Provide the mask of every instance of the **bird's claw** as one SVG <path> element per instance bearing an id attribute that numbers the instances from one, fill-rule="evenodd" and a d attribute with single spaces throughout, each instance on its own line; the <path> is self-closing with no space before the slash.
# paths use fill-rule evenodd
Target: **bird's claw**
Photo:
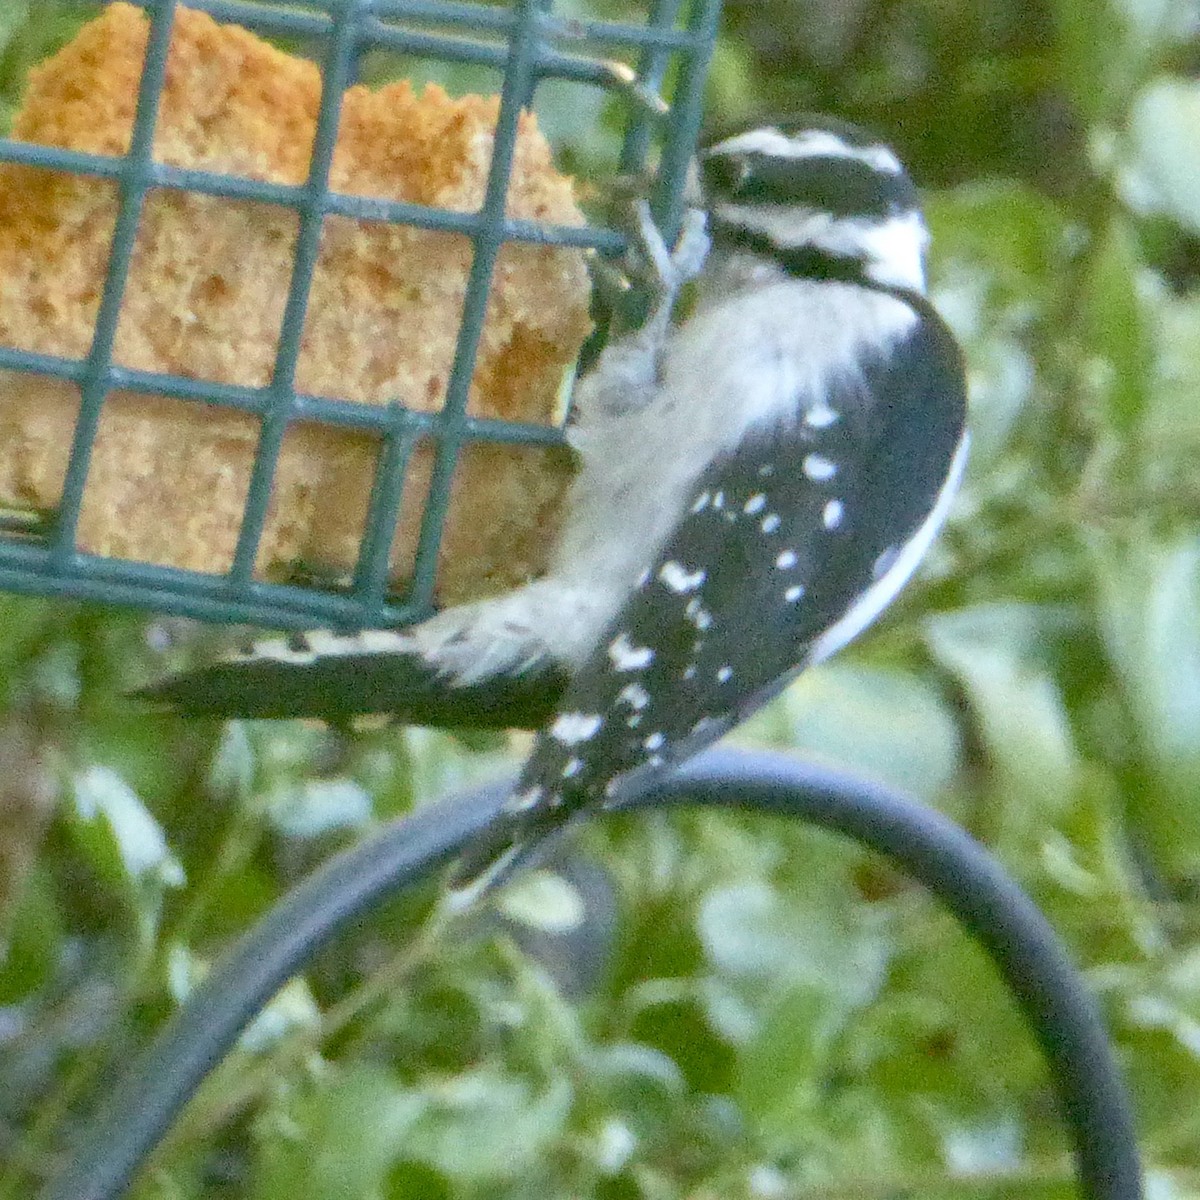
<path id="1" fill-rule="evenodd" d="M 632 251 L 636 262 L 647 268 L 656 295 L 674 301 L 682 287 L 696 277 L 702 269 L 710 247 L 706 214 L 699 208 L 690 208 L 685 212 L 674 247 L 669 251 L 654 220 L 648 200 L 640 198 L 633 202 Z"/>

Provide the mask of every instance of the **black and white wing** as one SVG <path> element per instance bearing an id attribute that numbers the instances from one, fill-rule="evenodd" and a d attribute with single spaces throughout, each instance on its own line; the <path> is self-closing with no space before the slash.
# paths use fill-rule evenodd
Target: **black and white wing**
<path id="1" fill-rule="evenodd" d="M 966 455 L 964 378 L 958 348 L 940 320 L 922 305 L 909 336 L 855 377 L 846 376 L 822 396 L 798 396 L 791 418 L 756 428 L 732 451 L 715 460 L 695 484 L 680 522 L 594 652 L 570 682 L 553 722 L 539 735 L 507 810 L 462 858 L 454 881 L 460 894 L 472 894 L 503 875 L 525 848 L 584 808 L 615 799 L 708 744 L 779 691 L 797 670 L 832 653 L 873 620 L 910 576 L 944 518 Z"/>

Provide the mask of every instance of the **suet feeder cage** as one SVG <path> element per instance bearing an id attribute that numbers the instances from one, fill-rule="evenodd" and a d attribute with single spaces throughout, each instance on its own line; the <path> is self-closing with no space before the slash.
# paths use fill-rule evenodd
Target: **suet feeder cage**
<path id="1" fill-rule="evenodd" d="M 81 13 L 102 19 L 116 6 L 140 23 L 145 44 L 129 74 L 126 146 L 72 149 L 55 116 L 0 142 L 0 172 L 10 172 L 10 215 L 36 222 L 40 194 L 107 195 L 110 225 L 90 281 L 70 280 L 89 319 L 74 341 L 47 336 L 62 313 L 36 287 L 45 265 L 14 236 L 20 280 L 9 279 L 8 311 L 25 314 L 38 336 L 12 336 L 13 319 L 0 321 L 0 440 L 43 454 L 35 464 L 0 465 L 0 589 L 145 607 L 170 614 L 279 627 L 377 627 L 413 622 L 449 596 L 439 593 L 443 537 L 456 471 L 475 444 L 552 447 L 562 443 L 561 417 L 542 423 L 473 414 L 469 406 L 489 300 L 509 245 L 620 251 L 624 236 L 604 224 L 562 224 L 513 215 L 505 206 L 525 112 L 543 110 L 545 127 L 572 121 L 580 145 L 595 146 L 602 122 L 613 151 L 610 175 L 652 172 L 655 218 L 669 235 L 680 219 L 684 178 L 699 126 L 701 93 L 716 31 L 720 0 L 655 0 L 615 6 L 621 21 L 552 0 L 516 0 L 505 4 L 432 0 L 293 0 L 287 4 L 226 0 L 145 0 L 131 6 L 78 5 Z M 317 390 L 306 390 L 305 346 L 325 244 L 342 227 L 414 229 L 455 236 L 462 248 L 462 298 L 450 323 L 443 391 L 435 408 L 402 393 L 374 395 L 372 404 L 338 392 L 336 360 Z M 177 372 L 132 349 L 125 324 L 144 289 L 159 205 L 185 205 L 183 213 L 238 210 L 256 239 L 273 223 L 286 226 L 275 329 L 257 380 L 192 364 Z M 162 152 L 164 123 L 178 75 L 175 40 L 196 12 L 282 47 L 311 74 L 311 151 L 290 183 L 261 170 L 252 153 L 229 171 Z M 451 208 L 338 189 L 340 138 L 354 84 L 382 64 L 420 79 L 495 81 L 494 140 L 479 177 L 481 204 Z M 290 441 L 300 429 L 369 448 L 356 459 L 360 519 L 335 571 L 274 575 L 262 569 L 272 529 L 289 520 Z M 219 568 L 196 569 L 187 559 L 125 553 L 125 535 L 136 524 L 169 550 L 207 522 L 228 553 Z M 173 412 L 165 450 L 183 483 L 183 516 L 163 501 L 153 453 L 132 462 L 147 428 L 139 414 L 158 405 Z M 212 312 L 240 303 L 223 277 L 203 275 L 214 232 L 197 219 L 185 282 Z M 304 491 L 310 511 L 335 522 L 349 504 L 335 476 Z M 215 429 L 229 428 L 240 449 L 239 469 L 210 462 Z M 429 336 L 399 318 L 377 338 L 381 345 Z M 196 315 L 185 308 L 162 316 L 182 344 Z M 199 137 L 221 114 L 205 110 L 175 136 Z M 394 564 L 398 526 L 410 542 L 401 579 Z M 237 231 L 224 230 L 224 254 L 238 257 Z M 33 426 L 13 426 L 12 395 Z M 241 270 L 255 276 L 257 251 L 247 248 Z M 657 113 L 645 98 L 665 93 L 670 108 Z M 112 528 L 113 538 L 87 536 L 97 521 Z M 413 472 L 419 459 L 422 473 L 415 510 Z M 623 84 L 613 62 L 629 69 Z"/>

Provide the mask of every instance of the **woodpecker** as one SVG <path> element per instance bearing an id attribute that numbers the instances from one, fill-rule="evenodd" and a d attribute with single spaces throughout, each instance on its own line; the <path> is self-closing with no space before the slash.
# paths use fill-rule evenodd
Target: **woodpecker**
<path id="1" fill-rule="evenodd" d="M 578 815 L 619 801 L 708 744 L 778 693 L 798 672 L 836 652 L 874 620 L 910 578 L 947 516 L 967 455 L 964 375 L 958 345 L 926 297 L 925 256 L 929 238 L 914 184 L 892 149 L 855 127 L 825 118 L 802 118 L 732 131 L 710 141 L 697 156 L 702 203 L 688 214 L 670 252 L 642 206 L 636 240 L 657 281 L 657 300 L 643 328 L 607 347 L 578 389 L 567 435 L 581 462 L 564 525 L 545 577 L 498 598 L 451 609 L 409 630 L 301 634 L 260 643 L 245 655 L 154 685 L 143 694 L 186 713 L 238 716 L 327 716 L 389 712 L 410 723 L 540 730 L 502 814 L 459 859 L 451 887 L 463 904 L 505 879 L 533 846 Z M 696 276 L 697 301 L 688 321 L 672 328 L 671 315 L 680 288 Z"/>

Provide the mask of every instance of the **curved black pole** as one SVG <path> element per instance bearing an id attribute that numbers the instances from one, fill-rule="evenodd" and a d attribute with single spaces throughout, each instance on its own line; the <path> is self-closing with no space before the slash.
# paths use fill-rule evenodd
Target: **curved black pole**
<path id="1" fill-rule="evenodd" d="M 1095 1005 L 1045 918 L 982 847 L 948 819 L 888 789 L 779 754 L 716 749 L 699 756 L 675 773 L 653 794 L 636 798 L 626 808 L 686 803 L 752 809 L 798 818 L 852 838 L 882 853 L 936 895 L 990 955 L 1021 1007 L 1046 1057 L 1073 1144 L 1086 1200 L 1141 1200 L 1141 1174 L 1130 1106 Z M 453 798 L 395 823 L 321 867 L 242 938 L 127 1072 L 82 1136 L 59 1175 L 41 1193 L 41 1200 L 116 1200 L 208 1072 L 225 1056 L 241 1030 L 287 979 L 302 969 L 345 925 L 391 894 L 427 878 L 493 817 L 508 792 L 502 783 Z"/>

